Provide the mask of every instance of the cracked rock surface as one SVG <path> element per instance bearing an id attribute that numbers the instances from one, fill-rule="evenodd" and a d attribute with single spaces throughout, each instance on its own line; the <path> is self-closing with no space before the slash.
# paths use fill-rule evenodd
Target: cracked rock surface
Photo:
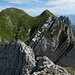
<path id="1" fill-rule="evenodd" d="M 67 71 L 59 66 L 54 64 L 49 58 L 45 56 L 39 57 L 38 56 L 35 60 L 35 56 L 32 49 L 24 43 L 22 41 L 18 40 L 17 41 L 15 40 L 13 41 L 4 43 L 0 48 L 0 75 L 69 75 Z"/>
<path id="2" fill-rule="evenodd" d="M 32 69 L 35 65 L 35 59 L 34 54 L 31 48 L 21 41 L 20 40 L 16 41 L 15 40 L 8 43 L 3 44 L 0 48 L 0 75 L 28 75 L 29 73 L 29 71 L 30 73 Z"/>

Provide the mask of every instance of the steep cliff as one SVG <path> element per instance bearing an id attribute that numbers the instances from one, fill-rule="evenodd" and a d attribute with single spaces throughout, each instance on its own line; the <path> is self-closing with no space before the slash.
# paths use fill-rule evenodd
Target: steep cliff
<path id="1" fill-rule="evenodd" d="M 48 57 L 55 63 L 59 63 L 59 60 L 60 62 L 64 56 L 64 59 L 66 55 L 71 51 L 72 51 L 72 50 L 74 47 L 74 39 L 71 28 L 71 23 L 68 17 L 58 18 L 54 16 L 49 16 L 45 23 L 41 27 L 35 35 L 32 40 L 29 44 L 33 49 L 34 53 L 35 53 L 36 57 L 39 56 L 44 56 L 44 55 Z M 64 61 L 65 62 L 66 62 L 66 63 L 63 64 L 63 67 L 65 64 L 65 66 L 69 65 L 67 66 L 71 66 L 71 64 L 71 62 L 74 68 L 74 61 L 70 61 L 69 60 L 70 64 L 67 64 L 67 63 L 66 60 L 67 59 L 68 60 L 66 56 L 66 58 Z M 60 65 L 63 63 L 61 61 L 61 64 Z"/>
<path id="2" fill-rule="evenodd" d="M 37 75 L 42 74 L 40 75 L 51 74 L 49 75 L 54 74 L 54 75 L 57 74 L 61 75 L 61 74 L 65 75 L 69 75 L 69 73 L 63 68 L 59 66 L 54 64 L 49 58 L 45 56 L 41 57 L 37 57 L 37 59 L 35 59 L 35 56 L 32 49 L 24 43 L 22 41 L 18 40 L 16 40 L 18 41 L 14 40 L 8 43 L 9 42 L 7 42 L 3 44 L 0 48 L 0 75 Z"/>
<path id="3" fill-rule="evenodd" d="M 19 39 L 18 41 L 14 40 L 15 41 L 12 41 L 8 43 L 4 43 L 0 48 L 0 75 L 29 75 L 29 74 L 32 70 L 35 65 L 35 57 L 33 52 L 31 48 L 21 41 Z"/>

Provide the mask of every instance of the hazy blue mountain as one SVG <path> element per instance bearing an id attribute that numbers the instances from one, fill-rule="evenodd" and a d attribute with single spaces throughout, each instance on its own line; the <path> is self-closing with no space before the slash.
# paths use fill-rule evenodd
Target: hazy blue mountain
<path id="1" fill-rule="evenodd" d="M 75 15 L 67 15 L 71 21 L 72 25 L 75 25 Z"/>
<path id="2" fill-rule="evenodd" d="M 70 20 L 71 20 L 72 25 L 75 25 L 75 15 L 72 14 L 69 14 L 69 15 L 64 15 L 65 16 L 69 17 Z M 62 15 L 56 15 L 58 17 Z M 62 16 L 63 16 L 63 15 Z"/>
<path id="3" fill-rule="evenodd" d="M 72 29 L 74 36 L 75 34 L 75 25 L 72 25 Z"/>

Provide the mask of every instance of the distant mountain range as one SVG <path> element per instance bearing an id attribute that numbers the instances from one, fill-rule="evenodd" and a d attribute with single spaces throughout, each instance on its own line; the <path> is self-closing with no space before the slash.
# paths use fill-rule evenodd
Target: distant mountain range
<path id="1" fill-rule="evenodd" d="M 69 17 L 70 21 L 71 21 L 73 34 L 75 35 L 75 15 L 70 14 L 65 16 Z M 59 17 L 59 15 L 56 16 Z"/>
<path id="2" fill-rule="evenodd" d="M 70 14 L 68 15 L 64 15 L 68 17 L 69 17 L 70 21 L 71 21 L 72 25 L 75 25 L 75 15 Z M 61 15 L 56 15 L 58 17 Z"/>
<path id="3" fill-rule="evenodd" d="M 72 25 L 75 25 L 75 15 L 67 15 L 71 21 Z"/>
<path id="4" fill-rule="evenodd" d="M 71 21 L 72 25 L 72 29 L 74 36 L 75 34 L 75 15 L 67 15 Z"/>

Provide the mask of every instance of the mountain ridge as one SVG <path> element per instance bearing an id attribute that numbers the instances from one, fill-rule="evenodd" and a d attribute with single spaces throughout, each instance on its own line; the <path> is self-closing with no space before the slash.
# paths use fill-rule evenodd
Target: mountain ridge
<path id="1" fill-rule="evenodd" d="M 33 48 L 33 50 L 36 56 L 41 55 L 42 56 L 42 55 L 48 56 L 49 58 L 52 59 L 52 61 L 56 62 L 57 60 L 59 60 L 59 58 L 62 56 L 63 53 L 65 52 L 65 55 L 67 50 L 67 49 L 69 50 L 68 48 L 69 48 L 70 45 L 72 49 L 74 47 L 74 42 L 73 39 L 74 38 L 72 33 L 72 30 L 71 30 L 71 23 L 68 17 L 65 16 L 63 17 L 62 15 L 61 17 L 58 18 L 58 17 L 57 17 L 49 11 L 48 10 L 43 11 L 39 16 L 36 16 L 36 17 L 32 17 L 25 13 L 24 13 L 24 11 L 22 11 L 16 8 L 7 8 L 6 10 L 4 10 L 1 12 L 3 14 L 3 17 L 2 18 L 3 18 L 3 21 L 1 21 L 2 22 L 2 24 L 0 23 L 1 25 L 0 26 L 5 26 L 3 28 L 2 31 L 1 31 L 2 33 L 0 34 L 1 37 L 1 42 L 3 42 L 3 41 L 7 41 L 7 40 L 9 41 L 13 39 L 18 40 L 19 39 L 23 41 L 29 45 Z M 53 55 L 54 54 L 53 50 L 55 50 L 55 53 L 57 58 L 56 61 L 55 59 L 53 59 L 53 56 L 51 56 L 51 54 Z M 57 51 L 59 53 L 61 52 L 62 53 L 59 57 L 57 57 Z M 68 47 L 66 49 L 64 49 L 65 48 L 65 45 Z M 60 47 L 62 47 L 61 49 L 61 51 L 59 50 Z M 42 50 L 42 54 L 40 54 Z M 65 43 L 64 47 L 63 45 Z M 66 44 L 69 44 L 69 45 L 66 45 Z M 61 51 L 64 51 L 64 52 L 61 52 Z M 5 22 L 3 22 L 4 20 Z M 8 40 L 10 38 L 10 40 Z M 37 52 L 40 51 L 40 52 Z M 52 58 L 49 57 L 52 57 Z M 3 34 L 1 35 L 1 34 Z M 6 34 L 4 35 L 4 34 Z M 42 42 L 42 41 L 44 41 Z M 43 50 L 45 50 L 43 51 Z M 51 53 L 49 54 L 49 53 Z M 3 17 L 4 17 L 4 18 Z M 2 27 L 1 27 L 2 28 Z M 2 36 L 3 35 L 3 36 Z M 4 36 L 4 37 L 3 36 Z M 63 46 L 63 47 L 62 47 Z M 63 49 L 64 49 L 64 50 Z M 64 50 L 65 50 L 65 51 Z M 59 51 L 60 51 L 60 52 Z M 69 52 L 69 51 L 68 51 Z M 58 54 L 59 55 L 59 54 Z M 54 57 L 55 58 L 55 57 Z M 54 60 L 55 60 L 55 61 Z"/>
<path id="2" fill-rule="evenodd" d="M 7 74 L 14 75 L 48 75 L 48 74 L 53 75 L 68 75 L 75 74 L 75 72 L 70 68 L 69 69 L 73 72 L 68 72 L 63 68 L 59 66 L 58 65 L 60 65 L 64 67 L 71 67 L 75 67 L 75 39 L 73 33 L 72 34 L 71 22 L 68 17 L 65 16 L 57 17 L 48 10 L 43 11 L 41 14 L 35 17 L 30 16 L 23 11 L 16 8 L 8 8 L 0 12 L 0 41 L 1 43 L 4 42 L 1 46 L 0 49 L 0 74 L 3 75 L 9 75 Z M 13 41 L 9 42 L 7 42 L 11 40 L 14 39 Z M 55 65 L 56 63 L 57 65 Z M 20 41 L 21 40 L 23 41 Z M 72 74 L 69 74 L 70 73 Z"/>
<path id="3" fill-rule="evenodd" d="M 14 39 L 14 37 L 18 31 L 18 27 L 20 26 L 21 28 L 19 29 L 21 29 L 18 35 L 20 39 L 24 41 L 25 40 L 30 36 L 32 36 L 32 34 L 36 31 L 36 27 L 37 29 L 42 25 L 43 25 L 48 16 L 52 14 L 49 14 L 49 12 L 50 11 L 46 10 L 38 16 L 34 17 L 33 17 L 29 15 L 25 12 L 19 9 L 15 8 L 8 8 L 4 10 L 3 10 L 0 12 L 3 19 L 0 19 L 1 21 L 0 25 L 1 27 L 0 26 L 1 30 L 0 28 L 1 33 L 0 34 L 3 38 L 3 39 L 7 39 L 9 41 L 13 39 Z M 30 29 L 31 29 L 32 27 L 32 30 L 30 34 L 28 31 Z M 9 36 L 10 34 L 11 36 L 12 37 Z"/>

